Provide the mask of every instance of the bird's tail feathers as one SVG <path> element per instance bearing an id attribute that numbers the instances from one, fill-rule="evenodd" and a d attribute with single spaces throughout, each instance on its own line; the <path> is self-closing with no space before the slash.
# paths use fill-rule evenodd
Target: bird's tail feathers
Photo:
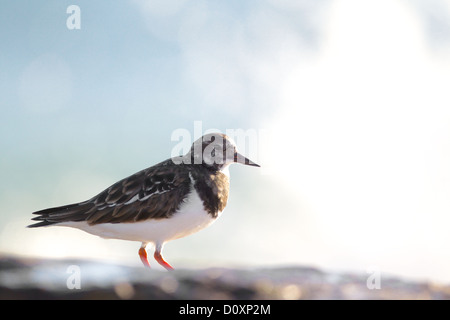
<path id="1" fill-rule="evenodd" d="M 70 221 L 77 221 L 84 220 L 85 214 L 92 206 L 94 204 L 90 204 L 87 202 L 82 202 L 80 203 L 72 204 L 58 207 L 50 208 L 34 212 L 32 214 L 39 215 L 30 220 L 39 221 L 26 227 L 33 228 L 53 225 L 58 223 Z"/>

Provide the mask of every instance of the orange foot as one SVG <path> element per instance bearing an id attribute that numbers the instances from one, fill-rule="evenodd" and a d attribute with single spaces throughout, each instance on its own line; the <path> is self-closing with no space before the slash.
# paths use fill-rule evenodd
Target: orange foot
<path id="1" fill-rule="evenodd" d="M 174 268 L 167 262 L 166 262 L 162 256 L 161 251 L 157 249 L 156 251 L 155 249 L 154 257 L 157 262 L 162 266 L 168 270 L 174 270 Z"/>
<path id="2" fill-rule="evenodd" d="M 145 267 L 151 268 L 147 258 L 147 253 L 145 249 L 145 247 L 141 247 L 139 250 L 139 255 L 141 260 Z"/>

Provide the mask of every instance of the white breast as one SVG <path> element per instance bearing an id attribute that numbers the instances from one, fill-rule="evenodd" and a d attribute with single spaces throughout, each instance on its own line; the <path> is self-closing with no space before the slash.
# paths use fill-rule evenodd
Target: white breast
<path id="1" fill-rule="evenodd" d="M 192 190 L 178 211 L 173 214 L 170 218 L 154 219 L 139 222 L 117 223 L 105 223 L 93 225 L 89 225 L 85 222 L 66 222 L 57 225 L 77 228 L 100 237 L 135 241 L 153 243 L 162 243 L 190 235 L 212 224 L 215 220 L 212 216 L 205 211 L 203 203 L 195 189 L 193 187 Z"/>

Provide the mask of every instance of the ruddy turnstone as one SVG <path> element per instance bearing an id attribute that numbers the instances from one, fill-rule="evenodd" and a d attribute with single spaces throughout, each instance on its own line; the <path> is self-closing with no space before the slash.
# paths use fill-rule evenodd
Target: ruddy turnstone
<path id="1" fill-rule="evenodd" d="M 229 192 L 229 177 L 228 166 L 234 162 L 252 166 L 260 167 L 237 152 L 235 143 L 224 134 L 214 133 L 205 135 L 194 142 L 189 152 L 183 156 L 171 158 L 119 181 L 87 201 L 42 210 L 32 213 L 39 215 L 31 220 L 40 221 L 27 227 L 62 226 L 73 227 L 104 238 L 120 239 L 142 242 L 139 255 L 144 265 L 150 268 L 145 247 L 150 243 L 155 245 L 154 259 L 168 270 L 173 269 L 171 265 L 165 261 L 162 255 L 163 245 L 168 241 L 190 235 L 212 224 L 220 215 L 226 206 Z"/>

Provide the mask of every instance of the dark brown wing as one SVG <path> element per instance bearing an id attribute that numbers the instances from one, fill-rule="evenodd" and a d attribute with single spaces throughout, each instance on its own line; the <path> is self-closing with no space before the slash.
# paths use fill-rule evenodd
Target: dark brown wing
<path id="1" fill-rule="evenodd" d="M 29 227 L 36 227 L 71 221 L 86 221 L 91 225 L 102 223 L 134 222 L 149 219 L 161 219 L 170 217 L 179 207 L 191 189 L 191 182 L 188 170 L 181 164 L 176 166 L 171 159 L 137 173 L 116 183 L 88 201 L 70 205 L 42 210 L 34 213 L 40 215 L 32 220 L 41 221 Z"/>

